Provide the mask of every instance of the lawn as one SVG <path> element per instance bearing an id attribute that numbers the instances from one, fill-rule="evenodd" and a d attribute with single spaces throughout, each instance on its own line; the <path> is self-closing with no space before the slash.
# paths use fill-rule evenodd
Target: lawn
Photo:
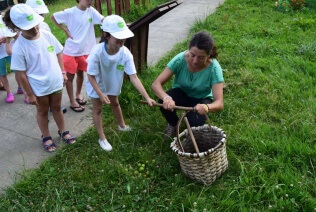
<path id="1" fill-rule="evenodd" d="M 166 141 L 162 133 L 166 124 L 158 109 L 139 104 L 141 97 L 129 82 L 125 82 L 120 99 L 126 121 L 133 127 L 133 132 L 119 133 L 109 106 L 105 107 L 103 114 L 105 132 L 114 149 L 109 154 L 102 151 L 97 142 L 97 131 L 92 127 L 78 139 L 77 144 L 63 148 L 36 170 L 25 172 L 21 180 L 7 190 L 6 196 L 0 198 L 0 209 L 6 211 L 168 211 L 316 211 L 316 130 L 315 126 L 316 118 L 316 10 L 286 11 L 276 11 L 275 0 L 226 0 L 224 4 L 204 21 L 198 22 L 191 29 L 192 33 L 201 30 L 209 30 L 216 41 L 219 54 L 218 60 L 224 70 L 225 84 L 224 96 L 225 106 L 222 112 L 210 115 L 212 124 L 225 130 L 227 137 L 228 170 L 209 187 L 198 184 L 183 176 L 177 158 L 170 148 L 170 141 Z M 156 66 L 150 67 L 139 76 L 152 96 L 150 85 L 174 55 L 187 48 L 187 40 L 174 47 Z"/>

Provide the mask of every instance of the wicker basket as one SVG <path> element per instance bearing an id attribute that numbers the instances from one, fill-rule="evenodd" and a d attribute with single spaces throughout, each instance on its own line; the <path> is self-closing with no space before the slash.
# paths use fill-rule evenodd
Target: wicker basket
<path id="1" fill-rule="evenodd" d="M 177 127 L 177 136 L 171 144 L 172 150 L 177 154 L 180 164 L 182 170 L 185 175 L 192 179 L 197 181 L 202 184 L 209 185 L 215 181 L 221 174 L 225 172 L 228 166 L 228 163 L 226 151 L 226 137 L 225 132 L 221 129 L 207 124 L 203 126 L 190 128 L 187 118 L 185 117 L 186 113 L 184 112 L 179 120 Z M 179 127 L 183 118 L 184 118 L 187 128 L 179 135 Z M 184 138 L 183 142 L 180 138 Z M 207 118 L 209 123 L 208 116 Z"/>

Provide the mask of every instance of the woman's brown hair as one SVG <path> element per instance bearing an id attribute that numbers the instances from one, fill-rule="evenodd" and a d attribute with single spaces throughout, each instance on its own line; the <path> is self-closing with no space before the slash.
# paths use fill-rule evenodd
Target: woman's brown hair
<path id="1" fill-rule="evenodd" d="M 218 56 L 216 46 L 214 41 L 212 37 L 209 32 L 205 31 L 201 31 L 193 35 L 189 43 L 189 49 L 195 46 L 196 47 L 199 49 L 204 50 L 211 58 L 215 58 Z"/>
<path id="2" fill-rule="evenodd" d="M 3 21 L 8 28 L 12 30 L 11 31 L 15 32 L 20 29 L 13 23 L 11 19 L 10 14 L 11 7 L 9 7 L 5 12 L 3 18 L 2 17 Z"/>

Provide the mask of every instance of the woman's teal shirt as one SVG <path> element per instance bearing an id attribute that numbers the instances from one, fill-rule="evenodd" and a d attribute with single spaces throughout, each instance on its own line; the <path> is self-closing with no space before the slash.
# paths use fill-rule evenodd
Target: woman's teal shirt
<path id="1" fill-rule="evenodd" d="M 199 99 L 204 98 L 209 98 L 213 100 L 212 89 L 212 85 L 219 83 L 224 82 L 222 70 L 220 65 L 216 59 L 212 59 L 212 63 L 207 67 L 199 72 L 191 73 L 188 68 L 185 58 L 185 52 L 182 52 L 173 58 L 166 66 L 173 72 L 175 76 L 172 88 L 181 88 L 188 96 Z"/>

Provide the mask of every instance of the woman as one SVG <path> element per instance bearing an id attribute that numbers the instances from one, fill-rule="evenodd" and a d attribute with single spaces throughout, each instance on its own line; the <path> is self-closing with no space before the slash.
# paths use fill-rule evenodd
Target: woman
<path id="1" fill-rule="evenodd" d="M 178 121 L 178 117 L 174 109 L 175 105 L 189 107 L 194 107 L 194 112 L 188 112 L 187 117 L 191 126 L 203 126 L 206 120 L 205 115 L 209 112 L 214 112 L 222 110 L 223 106 L 223 84 L 224 80 L 221 67 L 220 66 L 216 59 L 217 56 L 216 47 L 213 39 L 208 32 L 198 32 L 191 38 L 189 45 L 189 49 L 175 56 L 167 65 L 165 69 L 152 84 L 152 88 L 154 92 L 159 99 L 159 103 L 163 103 L 163 107 L 161 111 L 168 123 L 166 130 L 166 134 L 171 137 L 175 135 L 175 127 Z M 162 86 L 175 75 L 172 88 L 166 92 L 164 91 Z"/>

